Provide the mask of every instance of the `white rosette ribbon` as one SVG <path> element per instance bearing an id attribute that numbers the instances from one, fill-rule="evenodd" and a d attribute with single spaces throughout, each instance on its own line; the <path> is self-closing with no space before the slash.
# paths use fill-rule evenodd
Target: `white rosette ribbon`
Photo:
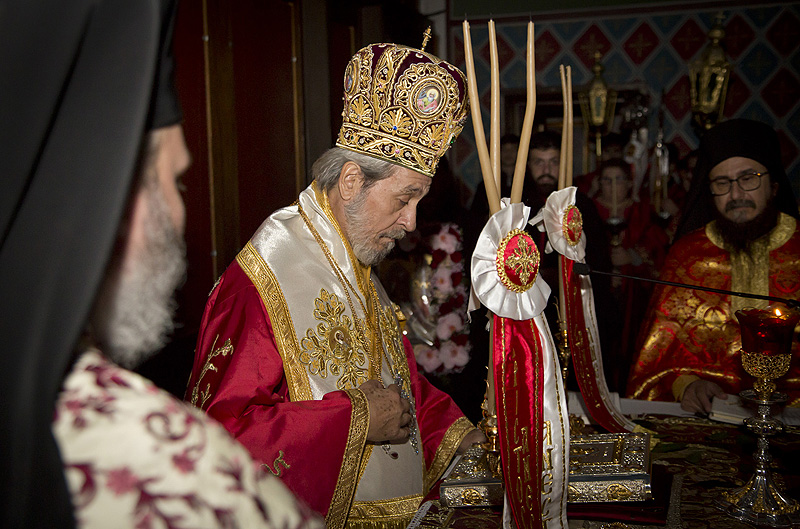
<path id="1" fill-rule="evenodd" d="M 583 234 L 582 225 L 582 219 L 579 211 L 575 205 L 576 187 L 568 187 L 552 193 L 547 199 L 545 205 L 529 223 L 533 225 L 537 225 L 540 231 L 547 231 L 548 241 L 544 252 L 549 253 L 554 249 L 572 261 L 583 262 L 585 258 L 586 238 Z"/>
<path id="2" fill-rule="evenodd" d="M 503 198 L 501 210 L 490 217 L 479 237 L 471 262 L 472 292 L 470 298 L 469 311 L 478 308 L 477 300 L 484 304 L 489 310 L 498 316 L 519 321 L 529 320 L 542 313 L 546 305 L 551 289 L 538 272 L 538 262 L 536 268 L 536 279 L 523 291 L 517 292 L 507 287 L 501 279 L 497 264 L 499 247 L 513 230 L 524 230 L 530 213 L 530 208 L 522 203 L 509 204 L 509 199 Z"/>

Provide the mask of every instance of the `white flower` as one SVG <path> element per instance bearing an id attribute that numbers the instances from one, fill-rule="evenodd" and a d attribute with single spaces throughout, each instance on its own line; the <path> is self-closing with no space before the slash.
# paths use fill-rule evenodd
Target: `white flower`
<path id="1" fill-rule="evenodd" d="M 446 370 L 451 370 L 455 368 L 465 366 L 469 359 L 469 355 L 466 346 L 459 346 L 450 340 L 442 344 L 439 350 L 439 357 Z"/>
<path id="2" fill-rule="evenodd" d="M 451 312 L 439 318 L 437 325 L 437 337 L 442 341 L 448 340 L 453 334 L 463 328 L 464 324 L 460 316 L 456 312 Z"/>
<path id="3" fill-rule="evenodd" d="M 413 347 L 417 363 L 427 372 L 433 372 L 442 365 L 442 360 L 439 358 L 438 351 L 424 344 L 418 344 Z"/>
<path id="4" fill-rule="evenodd" d="M 449 227 L 446 223 L 438 234 L 431 236 L 430 245 L 433 250 L 442 250 L 449 255 L 457 251 L 459 242 L 457 237 L 449 231 Z"/>
<path id="5" fill-rule="evenodd" d="M 431 280 L 433 284 L 434 289 L 439 291 L 438 293 L 443 297 L 449 294 L 453 291 L 453 287 L 451 274 L 451 270 L 447 267 L 439 267 L 435 272 Z"/>

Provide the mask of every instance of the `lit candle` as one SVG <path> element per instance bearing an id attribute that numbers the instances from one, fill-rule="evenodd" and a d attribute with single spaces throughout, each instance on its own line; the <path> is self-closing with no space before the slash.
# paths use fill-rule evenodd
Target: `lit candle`
<path id="1" fill-rule="evenodd" d="M 492 169 L 496 180 L 496 184 L 498 193 L 502 194 L 502 176 L 500 168 L 501 163 L 500 156 L 499 98 L 500 93 L 499 80 L 499 63 L 494 20 L 490 20 L 488 24 L 491 74 L 490 75 L 491 89 L 490 96 L 490 154 Z"/>
<path id="2" fill-rule="evenodd" d="M 536 106 L 535 75 L 534 32 L 534 24 L 529 21 L 528 26 L 526 61 L 527 85 L 527 94 L 526 109 L 516 161 L 511 193 L 511 203 L 521 202 L 524 181 L 525 170 L 527 166 L 529 147 Z"/>
<path id="3" fill-rule="evenodd" d="M 800 319 L 800 312 L 786 309 L 783 312 L 777 308 L 773 311 L 750 308 L 737 311 L 735 314 L 740 324 L 741 334 L 742 350 L 749 353 L 759 353 L 766 356 L 790 353 L 795 327 Z"/>
<path id="4" fill-rule="evenodd" d="M 500 208 L 499 196 L 488 153 L 480 108 L 480 104 L 475 77 L 475 72 L 469 24 L 465 19 L 463 23 L 465 62 L 466 63 L 468 92 L 476 146 L 478 154 L 489 207 L 492 214 L 496 213 Z"/>

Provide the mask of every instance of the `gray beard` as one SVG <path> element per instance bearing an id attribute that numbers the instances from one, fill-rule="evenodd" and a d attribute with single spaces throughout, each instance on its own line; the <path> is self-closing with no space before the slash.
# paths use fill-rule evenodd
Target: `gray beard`
<path id="1" fill-rule="evenodd" d="M 363 213 L 363 209 L 369 189 L 361 191 L 353 201 L 345 205 L 345 212 L 349 242 L 357 259 L 365 266 L 376 266 L 389 254 L 396 243 L 392 242 L 383 247 L 378 247 L 373 242 L 374 234 L 370 233 L 370 222 Z M 382 233 L 397 240 L 405 237 L 405 232 L 402 228 L 399 228 Z"/>
<path id="2" fill-rule="evenodd" d="M 116 279 L 106 283 L 92 322 L 94 333 L 105 353 L 111 360 L 125 367 L 134 368 L 163 347 L 174 328 L 174 315 L 177 305 L 174 296 L 175 291 L 184 281 L 187 267 L 183 237 L 173 227 L 167 206 L 159 190 L 148 188 L 147 193 L 151 213 L 145 224 L 146 245 L 131 269 L 124 276 L 117 270 L 115 274 Z"/>

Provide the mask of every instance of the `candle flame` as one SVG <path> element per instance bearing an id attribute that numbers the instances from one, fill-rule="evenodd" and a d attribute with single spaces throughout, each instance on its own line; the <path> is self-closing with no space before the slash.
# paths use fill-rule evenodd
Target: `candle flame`
<path id="1" fill-rule="evenodd" d="M 782 316 L 782 314 L 780 310 L 781 309 L 775 308 L 775 312 L 776 316 Z"/>

